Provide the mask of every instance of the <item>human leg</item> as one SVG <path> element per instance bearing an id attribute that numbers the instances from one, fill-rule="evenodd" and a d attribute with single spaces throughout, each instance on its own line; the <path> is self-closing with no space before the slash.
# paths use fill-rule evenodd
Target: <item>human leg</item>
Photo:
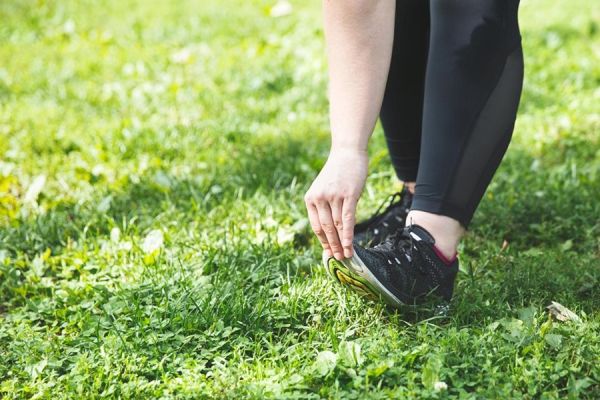
<path id="1" fill-rule="evenodd" d="M 448 258 L 454 253 L 460 237 L 469 223 L 510 142 L 520 98 L 523 76 L 523 61 L 517 15 L 519 0 L 431 0 L 432 26 L 429 59 L 426 77 L 421 159 L 414 199 L 408 221 L 421 225 L 432 233 L 438 246 Z"/>
<path id="2" fill-rule="evenodd" d="M 430 18 L 429 11 L 429 2 L 422 0 L 397 0 L 396 5 L 393 46 L 390 67 L 380 114 L 380 119 L 384 132 L 392 163 L 398 177 L 402 181 L 408 183 L 409 190 L 413 191 L 418 171 L 421 142 L 421 130 L 423 110 L 425 76 L 429 43 Z"/>

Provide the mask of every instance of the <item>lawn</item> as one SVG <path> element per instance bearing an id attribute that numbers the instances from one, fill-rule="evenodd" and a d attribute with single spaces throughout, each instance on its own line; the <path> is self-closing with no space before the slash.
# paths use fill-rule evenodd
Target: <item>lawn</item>
<path id="1" fill-rule="evenodd" d="M 526 68 L 524 90 L 513 142 L 482 202 L 460 250 L 461 269 L 449 315 L 441 316 L 425 307 L 389 311 L 381 304 L 371 304 L 333 284 L 320 264 L 321 251 L 307 221 L 302 197 L 327 157 L 329 146 L 324 47 L 319 1 L 293 0 L 291 9 L 273 8 L 275 1 L 3 0 L 0 7 L 0 397 L 5 399 L 120 398 L 458 398 L 600 398 L 600 6 L 597 1 L 523 0 L 520 12 Z M 366 218 L 397 186 L 379 126 L 369 145 L 371 172 L 358 214 Z M 546 308 L 555 300 L 577 316 L 565 322 L 549 314 Z"/>

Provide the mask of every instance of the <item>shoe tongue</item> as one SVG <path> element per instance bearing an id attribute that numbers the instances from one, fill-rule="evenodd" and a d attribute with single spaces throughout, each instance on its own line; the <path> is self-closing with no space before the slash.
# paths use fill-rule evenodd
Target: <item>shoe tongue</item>
<path id="1" fill-rule="evenodd" d="M 418 241 L 423 241 L 433 246 L 435 244 L 435 240 L 431 234 L 425 229 L 418 225 L 412 225 L 405 228 L 407 233 L 411 236 Z"/>

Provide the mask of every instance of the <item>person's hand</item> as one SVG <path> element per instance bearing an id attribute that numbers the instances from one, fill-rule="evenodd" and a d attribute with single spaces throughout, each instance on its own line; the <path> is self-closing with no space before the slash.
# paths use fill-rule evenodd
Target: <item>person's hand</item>
<path id="1" fill-rule="evenodd" d="M 326 257 L 334 257 L 339 260 L 345 257 L 349 259 L 353 254 L 352 238 L 353 240 L 356 207 L 364 187 L 368 171 L 368 157 L 366 151 L 342 149 L 344 150 L 332 150 L 326 163 L 306 194 L 305 199 L 311 226 L 323 247 Z"/>

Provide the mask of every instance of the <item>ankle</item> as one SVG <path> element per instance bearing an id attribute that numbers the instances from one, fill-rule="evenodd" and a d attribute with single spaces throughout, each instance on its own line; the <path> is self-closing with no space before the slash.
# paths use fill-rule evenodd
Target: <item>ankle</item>
<path id="1" fill-rule="evenodd" d="M 414 195 L 414 193 L 416 182 L 403 182 L 403 186 L 409 191 L 411 195 Z"/>
<path id="2" fill-rule="evenodd" d="M 456 255 L 459 242 L 465 230 L 459 221 L 449 217 L 412 209 L 407 216 L 407 225 L 415 224 L 421 226 L 431 234 L 435 241 L 435 248 L 442 259 L 452 262 Z"/>
<path id="3" fill-rule="evenodd" d="M 457 257 L 458 253 L 457 254 L 456 250 L 451 258 L 449 258 L 439 249 L 438 249 L 437 245 L 434 245 L 433 248 L 437 255 L 444 263 L 448 265 L 452 264 Z"/>

